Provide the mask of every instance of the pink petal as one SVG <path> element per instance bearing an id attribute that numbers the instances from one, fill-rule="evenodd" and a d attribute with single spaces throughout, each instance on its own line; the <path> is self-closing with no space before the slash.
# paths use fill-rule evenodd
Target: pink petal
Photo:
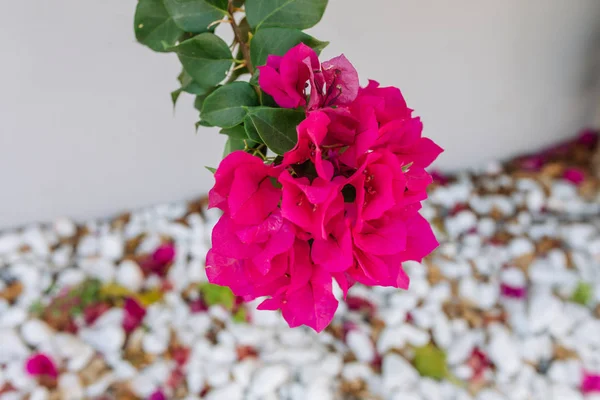
<path id="1" fill-rule="evenodd" d="M 206 265 L 205 269 L 209 282 L 217 285 L 229 287 L 236 296 L 254 296 L 254 287 L 248 277 L 245 267 L 246 261 L 221 255 L 212 249 L 207 253 Z"/>
<path id="2" fill-rule="evenodd" d="M 259 224 L 267 218 L 277 207 L 281 197 L 281 192 L 279 188 L 274 187 L 262 162 L 261 165 L 248 165 L 244 168 L 239 168 L 235 171 L 228 202 L 231 217 L 236 223 L 248 225 Z"/>
<path id="3" fill-rule="evenodd" d="M 577 185 L 581 184 L 585 179 L 585 172 L 578 168 L 567 168 L 564 173 L 563 178 Z"/>
<path id="4" fill-rule="evenodd" d="M 359 80 L 357 71 L 352 64 L 348 61 L 344 55 L 341 55 L 321 64 L 327 90 L 326 98 L 324 100 L 325 106 L 338 105 L 346 105 L 351 103 L 357 97 L 359 86 Z"/>
<path id="5" fill-rule="evenodd" d="M 287 108 L 296 108 L 304 103 L 301 95 L 294 91 L 288 92 L 284 85 L 281 77 L 275 69 L 269 66 L 258 66 L 259 76 L 258 80 L 260 88 L 266 93 L 272 96 L 275 101 L 280 107 Z"/>
<path id="6" fill-rule="evenodd" d="M 296 327 L 302 325 L 306 325 L 319 332 L 326 328 L 332 320 L 338 305 L 338 303 L 332 292 L 331 276 L 320 268 L 314 270 L 310 283 L 286 296 L 286 302 L 282 307 L 282 314 L 284 318 L 288 323 L 290 327 Z"/>
<path id="7" fill-rule="evenodd" d="M 593 374 L 585 372 L 583 378 L 581 386 L 581 391 L 585 394 L 596 393 L 600 393 L 600 375 L 596 374 Z"/>
<path id="8" fill-rule="evenodd" d="M 46 376 L 55 379 L 58 377 L 58 370 L 55 363 L 48 355 L 42 353 L 38 353 L 33 355 L 26 361 L 25 368 L 28 374 L 32 376 L 39 377 Z"/>
<path id="9" fill-rule="evenodd" d="M 360 249 L 373 255 L 386 255 L 395 254 L 406 249 L 407 231 L 407 226 L 405 222 L 396 218 L 383 218 L 379 220 L 369 221 L 363 225 L 363 229 L 359 232 L 354 232 L 353 236 L 355 245 Z"/>
<path id="10" fill-rule="evenodd" d="M 175 246 L 171 243 L 167 243 L 169 244 L 164 244 L 157 248 L 153 253 L 152 257 L 154 261 L 160 264 L 169 264 L 174 260 L 175 256 Z"/>
<path id="11" fill-rule="evenodd" d="M 349 268 L 353 263 L 352 245 L 351 232 L 344 219 L 341 217 L 333 224 L 334 228 L 329 233 L 327 239 L 315 239 L 312 245 L 311 254 L 312 259 L 315 264 L 319 265 L 328 272 L 342 272 Z"/>
<path id="12" fill-rule="evenodd" d="M 146 314 L 146 310 L 133 298 L 126 298 L 124 304 L 124 316 L 122 324 L 124 329 L 126 333 L 130 333 L 140 326 Z"/>

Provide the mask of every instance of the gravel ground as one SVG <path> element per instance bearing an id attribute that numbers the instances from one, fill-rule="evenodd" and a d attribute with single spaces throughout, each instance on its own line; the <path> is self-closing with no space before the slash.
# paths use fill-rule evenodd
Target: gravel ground
<path id="1" fill-rule="evenodd" d="M 589 133 L 574 141 L 538 155 L 487 166 L 480 171 L 451 177 L 438 175 L 422 213 L 432 222 L 442 245 L 423 264 L 409 263 L 405 266 L 411 278 L 410 291 L 357 286 L 351 289 L 347 303 L 341 303 L 332 326 L 319 336 L 309 329 L 289 329 L 278 313 L 254 310 L 257 302 L 243 305 L 225 291 L 206 285 L 203 262 L 217 214 L 206 210 L 203 201 L 162 205 L 122 215 L 109 221 L 93 221 L 80 225 L 62 218 L 47 226 L 32 226 L 0 234 L 0 399 L 102 399 L 319 400 L 323 399 L 442 400 L 600 399 L 600 182 L 590 176 L 589 158 L 596 139 Z"/>

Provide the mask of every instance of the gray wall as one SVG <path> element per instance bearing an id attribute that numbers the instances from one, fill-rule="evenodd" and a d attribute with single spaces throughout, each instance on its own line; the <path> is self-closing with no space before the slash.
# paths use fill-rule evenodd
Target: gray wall
<path id="1" fill-rule="evenodd" d="M 189 197 L 206 192 L 211 184 L 211 176 L 202 166 L 218 164 L 224 139 L 207 128 L 194 133 L 195 114 L 188 99 L 183 100 L 174 114 L 170 104 L 169 91 L 175 88 L 178 63 L 174 56 L 158 55 L 135 43 L 132 31 L 133 0 L 46 0 L 4 1 L 0 3 L 0 175 L 1 191 L 0 228 L 67 215 L 80 219 L 113 214 L 123 209 Z M 375 78 L 384 84 L 400 86 L 413 109 L 423 117 L 427 133 L 447 149 L 437 166 L 448 169 L 480 164 L 491 157 L 505 157 L 520 151 L 536 148 L 570 134 L 590 121 L 594 102 L 591 79 L 600 9 L 599 0 L 332 0 L 323 22 L 312 33 L 320 39 L 332 41 L 325 58 L 344 52 L 358 69 L 362 79 Z"/>

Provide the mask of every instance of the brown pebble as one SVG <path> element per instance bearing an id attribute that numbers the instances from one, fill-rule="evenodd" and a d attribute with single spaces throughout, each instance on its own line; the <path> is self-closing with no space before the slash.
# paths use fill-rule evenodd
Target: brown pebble
<path id="1" fill-rule="evenodd" d="M 85 367 L 79 372 L 79 376 L 84 386 L 87 386 L 98 381 L 104 374 L 109 372 L 109 368 L 105 362 L 101 357 L 97 356 L 92 359 L 89 364 Z"/>
<path id="2" fill-rule="evenodd" d="M 553 355 L 554 353 L 554 358 L 558 360 L 577 359 L 579 358 L 577 353 L 574 350 L 568 349 L 558 344 L 554 344 Z"/>
<path id="3" fill-rule="evenodd" d="M 545 177 L 554 179 L 559 177 L 563 174 L 565 167 L 566 166 L 562 163 L 554 162 L 553 163 L 549 163 L 544 166 L 541 171 L 541 175 Z"/>
<path id="4" fill-rule="evenodd" d="M 10 303 L 14 302 L 21 294 L 23 290 L 23 286 L 21 282 L 16 281 L 11 284 L 7 286 L 4 290 L 0 291 L 0 299 L 3 299 Z"/>

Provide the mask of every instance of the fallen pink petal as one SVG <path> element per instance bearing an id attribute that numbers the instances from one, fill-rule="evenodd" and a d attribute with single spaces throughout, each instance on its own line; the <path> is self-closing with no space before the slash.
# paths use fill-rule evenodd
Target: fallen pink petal
<path id="1" fill-rule="evenodd" d="M 585 394 L 600 393 L 600 374 L 594 374 L 585 372 L 583 376 L 581 387 L 581 391 Z"/>
<path id="2" fill-rule="evenodd" d="M 140 305 L 135 299 L 131 298 L 126 298 L 124 304 L 124 316 L 122 324 L 125 332 L 130 333 L 140 326 L 146 314 L 145 308 Z"/>
<path id="3" fill-rule="evenodd" d="M 54 379 L 58 378 L 58 370 L 56 365 L 54 361 L 48 355 L 41 353 L 37 353 L 30 357 L 26 362 L 25 367 L 28 374 L 35 377 L 48 377 Z"/>
<path id="4" fill-rule="evenodd" d="M 570 168 L 564 171 L 563 178 L 569 181 L 574 184 L 578 185 L 582 183 L 586 178 L 585 172 L 580 169 L 576 168 Z"/>

